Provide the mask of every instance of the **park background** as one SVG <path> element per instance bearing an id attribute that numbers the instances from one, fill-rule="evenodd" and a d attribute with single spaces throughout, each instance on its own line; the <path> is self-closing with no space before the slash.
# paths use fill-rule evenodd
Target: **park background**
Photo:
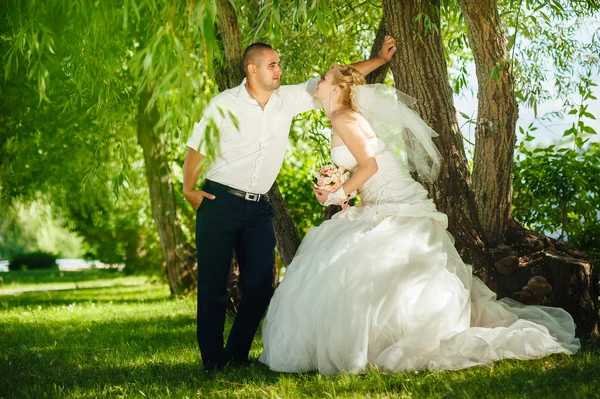
<path id="1" fill-rule="evenodd" d="M 0 91 L 0 268 L 16 270 L 0 273 L 0 339 L 1 397 L 194 396 L 228 397 L 369 396 L 405 397 L 558 395 L 566 391 L 583 397 L 598 393 L 598 296 L 597 277 L 600 267 L 600 177 L 598 99 L 600 36 L 600 5 L 595 1 L 326 1 L 192 1 L 126 0 L 115 3 L 57 0 L 30 2 L 1 1 L 0 47 L 3 78 Z M 239 61 L 243 47 L 255 41 L 268 42 L 281 53 L 284 84 L 298 83 L 321 74 L 333 63 L 349 63 L 376 55 L 384 33 L 395 35 L 399 49 L 392 63 L 369 78 L 398 87 L 419 99 L 419 112 L 439 132 L 444 160 L 457 160 L 440 184 L 427 187 L 441 210 L 453 220 L 468 219 L 461 230 L 450 224 L 460 250 L 489 285 L 533 303 L 565 306 L 581 325 L 585 347 L 576 357 L 555 356 L 535 362 L 503 361 L 492 367 L 449 373 L 408 373 L 327 378 L 312 374 L 297 377 L 269 372 L 258 364 L 247 370 L 228 370 L 215 380 L 205 380 L 195 343 L 194 256 L 194 211 L 182 196 L 182 166 L 186 140 L 211 96 L 242 81 Z M 282 275 L 302 236 L 325 219 L 325 210 L 312 198 L 311 177 L 317 167 L 328 162 L 329 130 L 322 110 L 298 115 L 292 126 L 288 151 L 277 184 L 281 197 L 278 227 L 278 270 Z M 528 290 L 528 281 L 539 274 L 548 280 L 555 290 L 544 296 Z M 511 115 L 478 139 L 477 129 L 485 133 L 485 118 L 496 118 L 494 107 Z M 509 240 L 511 231 L 518 231 L 531 246 Z M 483 170 L 478 162 L 488 159 L 498 163 L 497 167 Z M 467 205 L 452 207 L 451 203 L 469 197 Z M 257 337 L 252 354 L 257 358 L 261 345 Z M 489 204 L 477 199 L 487 190 Z M 232 309 L 237 290 L 232 282 Z M 578 288 L 569 294 L 569 284 Z"/>

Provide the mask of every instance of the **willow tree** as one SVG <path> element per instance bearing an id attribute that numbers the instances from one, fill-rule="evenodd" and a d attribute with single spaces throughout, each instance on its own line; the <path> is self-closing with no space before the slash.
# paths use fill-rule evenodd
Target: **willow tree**
<path id="1" fill-rule="evenodd" d="M 115 5 L 103 3 L 91 8 L 86 1 L 53 0 L 37 4 L 8 1 L 1 2 L 3 23 L 0 32 L 3 57 L 0 62 L 5 73 L 2 89 L 8 96 L 3 98 L 3 135 L 1 144 L 2 196 L 16 198 L 27 192 L 34 197 L 40 188 L 51 194 L 74 191 L 72 187 L 81 186 L 82 212 L 90 215 L 89 221 L 100 220 L 107 209 L 87 207 L 101 183 L 115 192 L 123 192 L 131 181 L 130 173 L 140 158 L 131 144 L 133 139 L 140 145 L 152 212 L 160 241 L 171 291 L 177 293 L 193 286 L 195 257 L 190 242 L 192 233 L 181 224 L 181 214 L 189 218 L 187 210 L 177 209 L 181 198 L 172 166 L 180 163 L 184 140 L 206 104 L 218 90 L 240 83 L 241 75 L 237 66 L 241 55 L 240 28 L 223 13 L 235 12 L 228 1 L 188 3 L 146 0 Z M 272 194 L 277 212 L 278 249 L 285 263 L 289 263 L 299 242 L 299 236 L 275 187 Z M 255 16 L 259 3 L 242 4 L 242 20 L 250 22 L 241 29 L 260 31 L 260 12 Z M 44 185 L 38 184 L 34 171 L 45 171 Z M 238 34 L 233 50 L 227 33 Z M 30 156 L 39 151 L 52 157 Z M 23 168 L 17 167 L 22 159 L 28 159 Z M 62 206 L 70 199 L 64 196 Z"/>
<path id="2" fill-rule="evenodd" d="M 110 176 L 116 192 L 125 189 L 128 168 L 137 157 L 129 156 L 131 138 L 136 138 L 142 150 L 152 212 L 160 240 L 171 291 L 177 294 L 194 285 L 195 256 L 181 226 L 176 203 L 177 196 L 172 168 L 173 161 L 179 158 L 178 149 L 216 86 L 212 78 L 213 52 L 218 51 L 213 24 L 216 18 L 216 5 L 212 2 L 193 4 L 163 1 L 139 1 L 116 5 L 104 2 L 92 6 L 86 1 L 54 0 L 40 3 L 2 1 L 1 39 L 3 51 L 2 66 L 5 73 L 3 87 L 15 87 L 10 93 L 26 95 L 33 94 L 33 105 L 18 101 L 19 106 L 10 108 L 7 118 L 12 121 L 5 129 L 11 136 L 10 147 L 3 146 L 2 153 L 23 158 L 28 155 L 19 151 L 19 141 L 26 142 L 34 131 L 42 142 L 60 142 L 68 148 L 77 138 L 85 143 L 100 141 L 99 146 L 116 152 L 112 160 L 121 160 L 123 167 Z M 70 175 L 77 175 L 84 182 L 103 172 L 107 166 L 94 157 L 94 151 L 87 151 L 91 156 Z M 20 195 L 19 178 L 12 165 L 5 161 L 2 166 L 8 172 L 2 177 L 2 196 Z M 27 110 L 37 116 L 35 126 L 28 122 Z M 30 156 L 31 162 L 43 167 L 44 161 Z M 80 195 L 93 192 L 93 185 L 87 185 Z M 44 123 L 44 119 L 57 122 L 53 125 Z M 57 186 L 61 186 L 60 179 L 54 179 Z M 86 124 L 77 123 L 85 118 Z"/>

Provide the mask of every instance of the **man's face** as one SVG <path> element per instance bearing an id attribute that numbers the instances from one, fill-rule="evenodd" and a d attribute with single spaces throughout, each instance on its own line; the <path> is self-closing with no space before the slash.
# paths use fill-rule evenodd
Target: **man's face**
<path id="1" fill-rule="evenodd" d="M 266 48 L 259 57 L 256 57 L 256 64 L 250 64 L 249 67 L 253 69 L 255 80 L 262 89 L 274 91 L 280 87 L 280 79 L 282 72 L 280 66 L 280 59 L 277 52 Z"/>

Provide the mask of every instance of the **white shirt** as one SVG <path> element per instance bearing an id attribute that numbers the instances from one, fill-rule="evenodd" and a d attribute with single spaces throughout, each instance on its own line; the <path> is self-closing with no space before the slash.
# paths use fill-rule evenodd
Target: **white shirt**
<path id="1" fill-rule="evenodd" d="M 221 155 L 207 168 L 205 176 L 210 180 L 244 191 L 257 194 L 264 194 L 271 188 L 280 170 L 286 149 L 292 117 L 308 110 L 320 108 L 321 104 L 313 97 L 319 78 L 313 78 L 302 84 L 281 86 L 273 92 L 263 111 L 257 101 L 251 97 L 245 87 L 246 79 L 237 87 L 223 91 L 214 97 L 204 111 L 202 119 L 194 125 L 193 132 L 186 145 L 196 150 L 201 154 L 206 155 L 205 130 L 212 119 L 219 129 Z M 238 121 L 239 131 L 235 126 L 233 120 L 228 116 L 228 112 L 233 113 Z"/>

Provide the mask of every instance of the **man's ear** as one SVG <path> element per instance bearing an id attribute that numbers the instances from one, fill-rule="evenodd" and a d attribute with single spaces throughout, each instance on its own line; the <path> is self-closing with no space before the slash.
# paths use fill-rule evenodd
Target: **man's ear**
<path id="1" fill-rule="evenodd" d="M 250 63 L 250 64 L 247 65 L 247 74 L 250 76 L 255 76 L 256 74 L 256 65 Z"/>

